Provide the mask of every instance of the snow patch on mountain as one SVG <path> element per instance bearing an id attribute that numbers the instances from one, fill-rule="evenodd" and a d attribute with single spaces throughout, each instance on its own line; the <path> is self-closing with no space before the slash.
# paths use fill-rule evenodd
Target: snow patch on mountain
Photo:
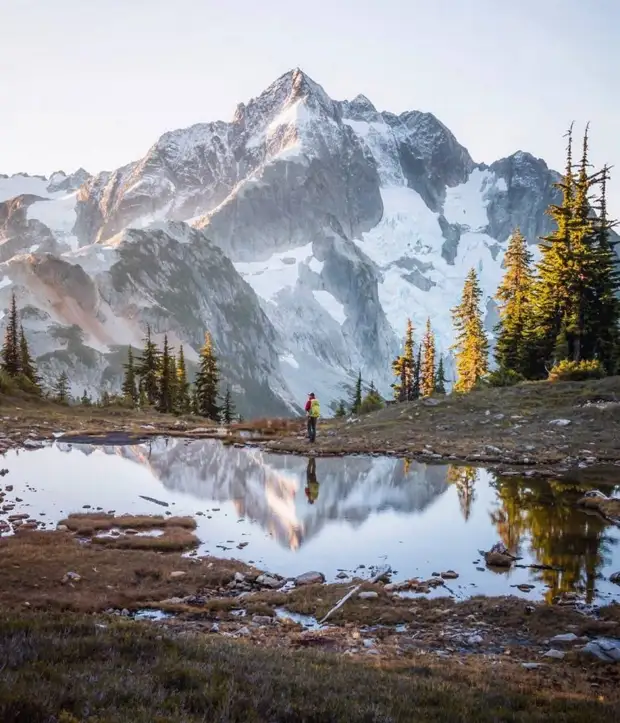
<path id="1" fill-rule="evenodd" d="M 447 188 L 443 211 L 443 215 L 449 223 L 463 226 L 474 232 L 480 232 L 485 230 L 489 223 L 487 208 L 492 192 L 506 191 L 506 184 L 504 179 L 498 179 L 492 172 L 476 168 L 471 173 L 466 182 L 457 186 Z"/>
<path id="2" fill-rule="evenodd" d="M 238 262 L 234 264 L 237 271 L 252 287 L 259 297 L 267 301 L 272 301 L 285 289 L 294 288 L 298 281 L 301 263 L 310 265 L 313 260 L 312 243 L 304 246 L 274 254 L 265 261 L 247 262 Z"/>
<path id="3" fill-rule="evenodd" d="M 344 305 L 337 301 L 333 294 L 325 290 L 313 290 L 312 292 L 315 299 L 339 325 L 343 325 L 347 318 Z"/>

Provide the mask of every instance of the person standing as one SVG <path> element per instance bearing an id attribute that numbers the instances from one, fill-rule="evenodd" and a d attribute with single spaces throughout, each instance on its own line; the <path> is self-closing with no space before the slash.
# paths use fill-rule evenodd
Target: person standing
<path id="1" fill-rule="evenodd" d="M 320 404 L 314 393 L 309 393 L 305 408 L 307 419 L 307 426 L 308 438 L 311 443 L 315 442 L 316 438 L 317 423 L 320 416 Z"/>

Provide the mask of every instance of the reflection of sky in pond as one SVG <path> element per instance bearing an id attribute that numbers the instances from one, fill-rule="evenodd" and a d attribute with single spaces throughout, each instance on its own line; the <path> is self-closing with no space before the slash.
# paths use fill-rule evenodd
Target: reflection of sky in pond
<path id="1" fill-rule="evenodd" d="M 10 472 L 3 482 L 15 486 L 6 499 L 23 498 L 15 507 L 51 524 L 70 512 L 82 512 L 84 504 L 122 513 L 163 514 L 197 514 L 200 552 L 252 561 L 263 568 L 289 576 L 316 568 L 333 580 L 340 569 L 352 571 L 362 565 L 391 564 L 399 580 L 454 569 L 461 576 L 448 584 L 457 595 L 486 594 L 515 594 L 533 598 L 545 594 L 545 583 L 571 589 L 596 586 L 605 601 L 620 588 L 594 576 L 620 571 L 619 531 L 573 507 L 577 492 L 559 493 L 555 484 L 511 479 L 498 480 L 488 471 L 442 465 L 429 466 L 392 458 L 363 456 L 319 459 L 313 465 L 306 458 L 268 454 L 256 449 L 225 447 L 212 440 L 191 441 L 158 439 L 148 444 L 123 447 L 94 447 L 58 443 L 38 450 L 7 453 L 4 464 Z M 477 551 L 487 549 L 500 539 L 518 546 L 524 562 L 544 562 L 569 568 L 565 575 L 520 569 L 501 574 L 475 569 L 484 566 Z M 526 582 L 535 583 L 536 591 L 525 595 L 511 586 Z M 140 497 L 144 495 L 169 504 L 166 508 Z"/>

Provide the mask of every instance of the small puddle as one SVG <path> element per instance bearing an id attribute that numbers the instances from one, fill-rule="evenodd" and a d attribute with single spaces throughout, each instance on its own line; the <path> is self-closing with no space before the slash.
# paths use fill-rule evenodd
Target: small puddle
<path id="1" fill-rule="evenodd" d="M 584 483 L 498 475 L 485 469 L 451 465 L 429 465 L 401 459 L 360 455 L 341 458 L 307 459 L 268 453 L 256 448 L 235 448 L 211 439 L 156 438 L 125 445 L 81 444 L 60 439 L 42 448 L 7 451 L 2 464 L 10 472 L 0 480 L 0 487 L 13 486 L 6 494 L 0 519 L 0 530 L 9 535 L 8 515 L 27 514 L 44 529 L 53 529 L 58 521 L 72 512 L 110 511 L 140 515 L 190 515 L 197 520 L 197 534 L 202 543 L 196 553 L 238 559 L 289 578 L 311 570 L 322 571 L 330 582 L 370 577 L 370 569 L 390 564 L 395 580 L 424 579 L 452 569 L 459 577 L 430 592 L 430 597 L 451 596 L 459 600 L 476 595 L 516 595 L 526 600 L 550 598 L 561 592 L 578 592 L 586 603 L 606 603 L 620 596 L 620 587 L 607 581 L 611 574 L 620 570 L 620 529 L 578 509 L 574 503 L 585 490 L 599 486 L 592 476 Z M 503 571 L 487 569 L 478 550 L 488 550 L 499 540 L 520 556 L 519 565 Z M 139 536 L 159 536 L 160 530 L 137 531 Z M 600 487 L 609 495 L 617 490 L 608 484 Z M 113 536 L 127 532 L 113 530 L 97 534 Z M 529 593 L 518 589 L 517 585 L 534 585 Z M 556 569 L 530 569 L 532 564 Z"/>
<path id="2" fill-rule="evenodd" d="M 158 621 L 170 618 L 172 615 L 161 610 L 157 609 L 142 609 L 137 611 L 133 614 L 133 618 L 137 620 L 143 620 Z"/>
<path id="3" fill-rule="evenodd" d="M 288 620 L 301 625 L 308 630 L 319 630 L 324 629 L 328 626 L 326 624 L 322 625 L 318 622 L 316 618 L 312 616 L 295 613 L 283 608 L 275 608 L 276 617 L 280 619 Z"/>

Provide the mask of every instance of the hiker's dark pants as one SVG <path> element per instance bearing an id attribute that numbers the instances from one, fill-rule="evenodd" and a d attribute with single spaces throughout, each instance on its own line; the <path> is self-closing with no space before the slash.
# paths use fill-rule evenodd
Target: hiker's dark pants
<path id="1" fill-rule="evenodd" d="M 314 442 L 316 438 L 317 417 L 308 416 L 307 420 L 307 424 L 308 438 L 310 442 Z"/>

